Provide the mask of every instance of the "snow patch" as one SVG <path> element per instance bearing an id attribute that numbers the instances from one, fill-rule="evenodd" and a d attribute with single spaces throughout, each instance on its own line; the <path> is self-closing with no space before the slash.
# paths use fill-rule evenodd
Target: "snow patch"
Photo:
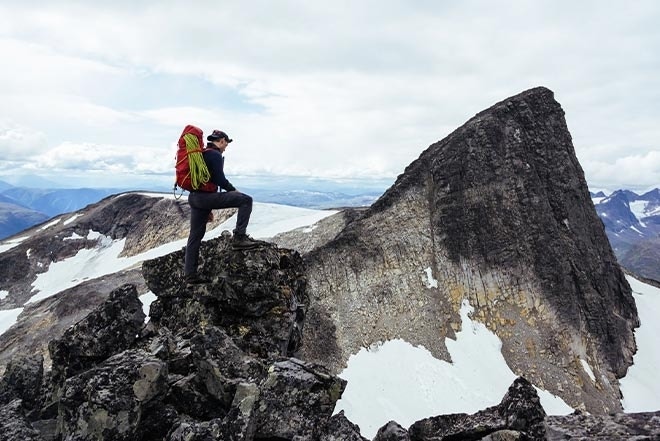
<path id="1" fill-rule="evenodd" d="M 0 334 L 2 334 L 12 326 L 16 322 L 18 317 L 24 308 L 19 308 L 8 310 L 0 310 Z"/>
<path id="2" fill-rule="evenodd" d="M 585 372 L 586 372 L 593 382 L 595 382 L 595 376 L 593 372 L 593 371 L 588 363 L 588 362 L 581 358 L 580 357 L 580 361 Z"/>
<path id="3" fill-rule="evenodd" d="M 639 220 L 643 218 L 648 216 L 647 211 L 647 207 L 649 203 L 648 201 L 641 200 L 635 201 L 630 203 L 629 206 L 630 210 L 635 217 Z"/>
<path id="4" fill-rule="evenodd" d="M 148 322 L 150 318 L 149 314 L 150 308 L 151 303 L 157 299 L 157 297 L 153 292 L 149 291 L 148 292 L 140 296 L 139 299 L 142 302 L 143 308 L 142 308 L 145 315 L 146 315 L 145 322 L 146 323 Z"/>
<path id="5" fill-rule="evenodd" d="M 96 240 L 101 238 L 105 238 L 106 236 L 98 232 L 96 232 L 90 229 L 86 238 L 88 239 L 86 240 Z"/>
<path id="6" fill-rule="evenodd" d="M 634 226 L 629 227 L 640 235 L 643 236 L 644 236 L 644 233 L 638 229 Z"/>
<path id="7" fill-rule="evenodd" d="M 428 288 L 437 288 L 438 286 L 438 281 L 433 277 L 432 270 L 429 266 L 424 270 L 426 273 L 426 284 Z"/>
<path id="8" fill-rule="evenodd" d="M 603 200 L 607 199 L 607 197 L 596 197 L 591 199 L 594 205 L 596 205 L 600 204 Z"/>
<path id="9" fill-rule="evenodd" d="M 75 240 L 84 239 L 84 237 L 77 234 L 78 233 L 73 232 L 71 236 L 63 238 L 63 240 Z"/>
<path id="10" fill-rule="evenodd" d="M 48 271 L 38 274 L 32 285 L 32 291 L 37 293 L 29 299 L 27 303 L 35 302 L 46 298 L 59 292 L 77 285 L 84 281 L 127 268 L 130 264 L 126 265 L 131 259 L 118 257 L 124 247 L 125 239 L 115 241 L 103 236 L 95 248 L 79 250 L 77 254 L 67 259 L 50 264 Z"/>
<path id="11" fill-rule="evenodd" d="M 19 245 L 25 240 L 29 238 L 31 236 L 24 236 L 22 237 L 21 237 L 6 241 L 6 242 L 1 245 L 0 246 L 0 253 L 4 252 L 15 247 Z"/>
<path id="12" fill-rule="evenodd" d="M 156 198 L 167 199 L 177 199 L 180 197 L 175 197 L 173 193 L 166 193 L 146 192 L 138 192 L 137 194 L 144 196 Z M 125 195 L 121 195 L 119 196 L 123 196 Z M 126 193 L 129 194 L 131 193 Z"/>
<path id="13" fill-rule="evenodd" d="M 405 428 L 418 420 L 435 415 L 463 412 L 473 413 L 499 403 L 516 376 L 508 367 L 501 353 L 501 341 L 481 323 L 473 322 L 469 316 L 473 309 L 465 300 L 461 306 L 462 330 L 456 334 L 456 340 L 446 339 L 446 346 L 451 355 L 452 363 L 436 359 L 424 347 L 415 347 L 402 340 L 390 340 L 374 348 L 364 348 L 349 358 L 347 367 L 339 376 L 349 382 L 342 397 L 337 403 L 334 412 L 344 411 L 348 419 L 360 426 L 363 436 L 371 440 L 379 428 L 393 419 Z M 548 414 L 567 414 L 574 411 L 563 400 L 537 388 L 543 406 Z"/>
<path id="14" fill-rule="evenodd" d="M 336 210 L 319 210 L 265 203 L 255 203 L 251 215 L 247 233 L 256 238 L 270 238 L 277 234 L 298 228 L 312 225 L 321 220 L 339 212 Z M 223 230 L 234 230 L 236 223 L 236 214 L 209 232 L 205 236 L 205 240 L 211 239 L 220 236 Z"/>
<path id="15" fill-rule="evenodd" d="M 45 230 L 59 223 L 61 219 L 62 218 L 57 218 L 57 219 L 46 224 L 39 229 L 41 230 Z"/>
<path id="16" fill-rule="evenodd" d="M 626 376 L 620 380 L 620 387 L 623 397 L 621 402 L 625 412 L 637 412 L 654 411 L 660 409 L 660 384 L 657 380 L 657 371 L 660 364 L 660 351 L 658 351 L 657 338 L 660 332 L 660 289 L 650 285 L 645 284 L 630 276 L 625 276 L 632 289 L 640 321 L 640 327 L 635 330 L 635 337 L 637 349 L 633 359 L 633 365 L 629 368 Z"/>
<path id="17" fill-rule="evenodd" d="M 31 252 L 31 248 L 27 249 L 26 254 L 26 256 L 29 260 Z"/>
<path id="18" fill-rule="evenodd" d="M 2 300 L 6 298 L 8 296 L 9 292 L 5 290 L 0 290 L 0 300 Z"/>
<path id="19" fill-rule="evenodd" d="M 63 225 L 67 225 L 71 223 L 81 216 L 83 215 L 81 214 L 76 214 L 74 215 L 63 222 Z"/>

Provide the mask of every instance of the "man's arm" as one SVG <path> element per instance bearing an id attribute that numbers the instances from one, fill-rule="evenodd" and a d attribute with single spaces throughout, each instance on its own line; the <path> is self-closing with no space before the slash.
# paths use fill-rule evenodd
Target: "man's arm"
<path id="1" fill-rule="evenodd" d="M 225 176 L 223 169 L 224 159 L 220 153 L 213 150 L 204 152 L 204 158 L 211 174 L 211 181 L 226 191 L 236 191 L 235 187 L 229 182 Z"/>

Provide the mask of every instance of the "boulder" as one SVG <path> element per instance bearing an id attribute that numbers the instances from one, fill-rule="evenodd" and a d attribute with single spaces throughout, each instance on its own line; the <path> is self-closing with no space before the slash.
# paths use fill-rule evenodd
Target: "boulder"
<path id="1" fill-rule="evenodd" d="M 53 380 L 55 384 L 60 384 L 67 378 L 92 367 L 105 360 L 109 357 L 130 347 L 136 340 L 144 323 L 145 316 L 135 286 L 130 284 L 126 284 L 112 291 L 106 301 L 94 310 L 86 317 L 68 329 L 60 339 L 54 340 L 49 343 L 49 350 L 52 361 Z"/>
<path id="2" fill-rule="evenodd" d="M 359 427 L 348 420 L 342 410 L 339 413 L 332 416 L 323 431 L 319 437 L 319 441 L 366 441 L 366 438 L 361 436 Z"/>
<path id="3" fill-rule="evenodd" d="M 525 378 L 519 377 L 512 384 L 500 404 L 478 412 L 472 415 L 464 414 L 454 414 L 432 417 L 415 422 L 408 430 L 411 441 L 418 441 L 448 439 L 457 439 L 478 440 L 501 430 L 510 430 L 521 432 L 528 440 L 545 440 L 545 414 L 536 391 L 532 385 Z"/>
<path id="4" fill-rule="evenodd" d="M 24 413 L 23 406 L 20 399 L 16 399 L 6 404 L 0 406 L 0 441 L 41 441 L 42 439 L 39 434 L 30 424 Z"/>
<path id="5" fill-rule="evenodd" d="M 0 405 L 8 404 L 16 399 L 20 399 L 24 407 L 28 409 L 33 409 L 39 404 L 43 378 L 43 356 L 40 354 L 35 354 L 14 359 L 8 365 L 0 382 Z"/>
<path id="6" fill-rule="evenodd" d="M 109 358 L 101 364 L 67 379 L 63 385 L 59 408 L 58 429 L 65 439 L 126 440 L 134 440 L 147 413 L 155 408 L 149 404 L 164 398 L 168 389 L 167 380 L 167 365 L 162 361 L 141 350 L 127 350 Z"/>
<path id="7" fill-rule="evenodd" d="M 345 387 L 346 381 L 329 374 L 325 368 L 291 358 L 286 360 L 274 363 L 269 369 L 268 376 L 260 387 L 260 394 L 255 416 L 257 423 L 256 438 L 262 438 L 291 439 L 298 435 L 302 439 L 313 439 L 325 425 L 332 414 L 337 400 L 341 397 Z"/>
<path id="8" fill-rule="evenodd" d="M 410 441 L 410 436 L 407 430 L 394 421 L 391 421 L 379 429 L 373 441 Z"/>

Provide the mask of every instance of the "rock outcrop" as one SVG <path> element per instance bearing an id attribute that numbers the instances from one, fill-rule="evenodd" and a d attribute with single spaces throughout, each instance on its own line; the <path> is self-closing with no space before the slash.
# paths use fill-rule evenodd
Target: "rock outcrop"
<path id="1" fill-rule="evenodd" d="M 593 207 L 582 170 L 576 157 L 562 108 L 547 88 L 536 88 L 507 99 L 476 115 L 460 128 L 422 153 L 372 207 L 345 227 L 337 237 L 306 255 L 312 304 L 303 356 L 339 371 L 360 347 L 396 338 L 426 347 L 438 358 L 451 359 L 443 340 L 460 328 L 459 308 L 465 298 L 476 309 L 473 318 L 486 324 L 503 342 L 502 352 L 512 370 L 563 399 L 573 407 L 599 413 L 621 410 L 617 378 L 624 376 L 636 349 L 632 330 L 639 324 L 632 293 L 609 245 L 603 226 Z M 593 381 L 583 367 L 586 362 L 595 374 Z"/>
<path id="2" fill-rule="evenodd" d="M 128 284 L 114 290 L 107 300 L 49 344 L 52 369 L 44 375 L 42 357 L 36 355 L 10 363 L 0 384 L 1 424 L 13 429 L 0 436 L 1 440 L 184 440 L 321 439 L 328 430 L 333 410 L 345 387 L 345 381 L 333 376 L 324 367 L 290 357 L 299 348 L 308 302 L 302 257 L 296 252 L 269 245 L 250 251 L 232 251 L 228 239 L 222 237 L 203 244 L 200 271 L 209 275 L 213 281 L 203 285 L 181 284 L 182 251 L 143 263 L 145 282 L 157 296 L 151 307 L 151 320 L 146 324 L 135 286 Z"/>

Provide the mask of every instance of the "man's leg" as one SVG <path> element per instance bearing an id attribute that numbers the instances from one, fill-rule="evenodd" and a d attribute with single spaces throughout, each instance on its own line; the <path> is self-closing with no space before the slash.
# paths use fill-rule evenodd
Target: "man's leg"
<path id="1" fill-rule="evenodd" d="M 251 214 L 253 201 L 251 196 L 245 194 L 237 191 L 230 192 L 206 193 L 192 193 L 189 197 L 189 202 L 193 205 L 199 208 L 211 209 L 234 208 L 238 208 L 236 228 L 233 233 L 241 235 L 246 233 L 247 228 Z"/>
<path id="2" fill-rule="evenodd" d="M 200 245 L 206 230 L 206 224 L 210 210 L 208 209 L 196 208 L 191 205 L 190 231 L 185 253 L 185 257 L 184 274 L 187 276 L 196 273 L 197 269 Z"/>
<path id="3" fill-rule="evenodd" d="M 238 207 L 236 229 L 234 230 L 235 234 L 246 234 L 247 228 L 251 214 L 253 201 L 251 196 L 238 192 L 229 192 L 232 193 L 237 193 L 234 202 L 240 204 Z"/>

